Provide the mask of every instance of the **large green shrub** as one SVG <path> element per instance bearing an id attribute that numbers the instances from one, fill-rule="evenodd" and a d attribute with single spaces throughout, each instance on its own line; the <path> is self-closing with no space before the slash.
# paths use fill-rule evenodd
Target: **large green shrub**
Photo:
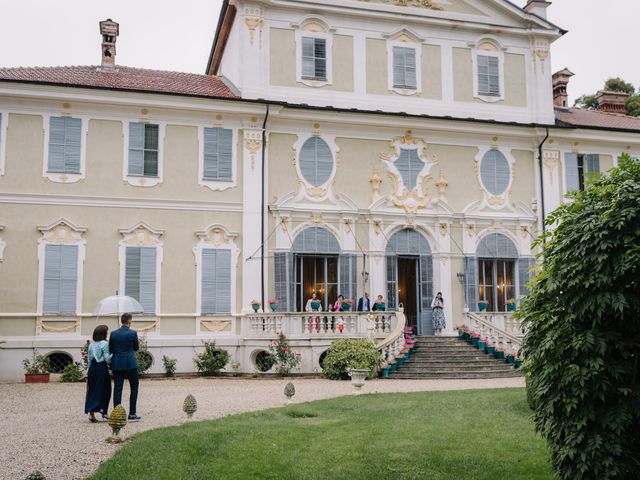
<path id="1" fill-rule="evenodd" d="M 324 375 L 332 379 L 343 379 L 348 377 L 348 370 L 353 368 L 370 370 L 370 376 L 374 376 L 381 362 L 380 355 L 372 342 L 367 339 L 340 339 L 333 342 L 329 348 L 323 364 L 323 371 Z"/>
<path id="2" fill-rule="evenodd" d="M 538 244 L 542 247 L 542 268 L 530 293 L 518 310 L 527 331 L 523 346 L 526 357 L 536 427 L 547 440 L 551 451 L 552 467 L 559 478 L 568 480 L 595 479 L 640 479 L 640 162 L 623 154 L 617 168 L 587 186 L 586 191 L 574 193 L 572 202 L 561 207 L 549 217 L 548 225 L 553 227 Z"/>
<path id="3" fill-rule="evenodd" d="M 215 346 L 215 342 L 204 342 L 205 351 L 199 354 L 194 357 L 194 363 L 198 372 L 204 375 L 215 375 L 229 363 L 230 357 L 229 353 L 225 350 Z"/>
<path id="4" fill-rule="evenodd" d="M 61 382 L 70 382 L 68 383 L 81 382 L 84 378 L 84 370 L 82 366 L 79 362 L 73 362 L 66 365 L 61 376 Z"/>
<path id="5" fill-rule="evenodd" d="M 139 375 L 144 375 L 151 367 L 153 363 L 153 358 L 149 352 L 146 338 L 147 337 L 143 336 L 139 338 L 139 349 L 135 353 L 138 366 L 137 370 Z"/>

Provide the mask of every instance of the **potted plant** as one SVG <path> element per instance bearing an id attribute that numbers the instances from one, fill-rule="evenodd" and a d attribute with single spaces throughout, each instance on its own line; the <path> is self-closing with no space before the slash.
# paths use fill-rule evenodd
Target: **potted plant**
<path id="1" fill-rule="evenodd" d="M 472 335 L 472 345 L 479 348 L 478 345 L 480 338 L 480 334 L 476 332 L 475 331 Z"/>
<path id="2" fill-rule="evenodd" d="M 501 360 L 503 360 L 505 357 L 505 352 L 503 348 L 501 347 L 497 347 L 495 351 L 495 358 Z"/>
<path id="3" fill-rule="evenodd" d="M 516 310 L 517 306 L 517 302 L 515 298 L 512 298 L 507 301 L 507 312 L 513 312 Z"/>
<path id="4" fill-rule="evenodd" d="M 272 312 L 277 312 L 278 304 L 278 300 L 274 298 L 270 298 L 272 299 L 269 299 L 269 305 Z"/>
<path id="5" fill-rule="evenodd" d="M 483 338 L 478 341 L 478 349 L 480 350 L 484 350 L 486 345 L 486 339 Z"/>
<path id="6" fill-rule="evenodd" d="M 260 310 L 261 302 L 258 300 L 255 299 L 251 301 L 251 306 L 254 312 L 254 313 L 258 313 L 259 308 Z"/>
<path id="7" fill-rule="evenodd" d="M 514 364 L 515 356 L 513 352 L 506 352 L 505 355 L 505 360 L 507 364 Z"/>
<path id="8" fill-rule="evenodd" d="M 487 309 L 489 305 L 488 301 L 487 301 L 483 299 L 483 300 L 478 301 L 478 307 L 480 312 L 484 312 L 488 310 Z"/>
<path id="9" fill-rule="evenodd" d="M 515 368 L 517 369 L 521 367 L 524 361 L 524 359 L 520 356 L 519 356 L 515 358 L 514 363 Z"/>
<path id="10" fill-rule="evenodd" d="M 343 311 L 350 311 L 351 307 L 353 303 L 352 300 L 348 299 L 343 299 L 341 303 L 342 312 Z"/>
<path id="11" fill-rule="evenodd" d="M 50 363 L 48 357 L 37 353 L 37 350 L 34 350 L 32 358 L 24 359 L 22 363 L 25 370 L 25 383 L 49 383 L 50 379 Z"/>
<path id="12" fill-rule="evenodd" d="M 495 347 L 491 342 L 487 342 L 486 347 L 486 352 L 489 356 L 493 356 L 495 352 Z"/>

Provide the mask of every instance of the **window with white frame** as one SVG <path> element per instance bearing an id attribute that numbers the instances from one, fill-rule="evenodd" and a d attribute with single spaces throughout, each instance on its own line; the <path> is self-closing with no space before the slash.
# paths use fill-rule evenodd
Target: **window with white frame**
<path id="1" fill-rule="evenodd" d="M 233 130 L 220 128 L 204 128 L 202 181 L 226 181 L 228 182 L 233 180 Z"/>
<path id="2" fill-rule="evenodd" d="M 231 313 L 231 250 L 227 249 L 206 248 L 202 248 L 201 253 L 201 314 L 226 314 Z"/>
<path id="3" fill-rule="evenodd" d="M 425 166 L 425 162 L 419 157 L 417 149 L 411 149 L 401 148 L 399 157 L 394 163 L 402 178 L 404 186 L 409 190 L 416 188 L 418 176 Z"/>
<path id="4" fill-rule="evenodd" d="M 511 169 L 508 161 L 502 152 L 494 148 L 488 151 L 482 158 L 480 166 L 480 178 L 485 189 L 491 194 L 495 196 L 503 195 L 506 191 L 511 181 Z"/>
<path id="5" fill-rule="evenodd" d="M 327 40 L 323 38 L 304 36 L 302 38 L 302 78 L 312 80 L 318 80 L 325 81 L 328 79 L 327 72 Z"/>
<path id="6" fill-rule="evenodd" d="M 567 191 L 576 190 L 584 190 L 588 182 L 596 178 L 600 173 L 600 158 L 599 154 L 578 154 L 573 152 L 565 154 L 565 174 Z"/>
<path id="7" fill-rule="evenodd" d="M 145 314 L 156 313 L 156 294 L 157 272 L 157 247 L 137 247 L 127 246 L 125 249 L 125 268 L 124 277 L 125 295 L 129 296 L 137 300 L 142 305 Z"/>
<path id="8" fill-rule="evenodd" d="M 410 89 L 417 89 L 417 80 L 416 49 L 411 47 L 397 46 L 393 46 L 392 52 L 393 58 L 393 88 Z"/>
<path id="9" fill-rule="evenodd" d="M 44 314 L 75 314 L 77 310 L 78 257 L 79 247 L 75 245 L 66 245 L 46 244 L 45 249 L 43 287 L 43 305 L 42 309 Z"/>
<path id="10" fill-rule="evenodd" d="M 152 177 L 158 177 L 160 173 L 159 170 L 159 143 L 160 139 L 159 126 L 160 125 L 134 122 L 129 123 L 128 167 L 127 171 L 129 176 Z"/>
<path id="11" fill-rule="evenodd" d="M 498 56 L 478 53 L 477 58 L 477 94 L 481 96 L 490 96 L 499 97 L 501 94 L 501 86 L 500 61 Z"/>
<path id="12" fill-rule="evenodd" d="M 327 183 L 331 177 L 334 165 L 334 160 L 332 151 L 328 144 L 321 137 L 314 136 L 305 141 L 300 151 L 300 172 L 305 180 L 314 187 L 318 187 Z"/>
<path id="13" fill-rule="evenodd" d="M 78 118 L 66 117 L 52 117 L 49 118 L 49 130 L 47 172 L 51 173 L 74 174 L 81 174 L 81 152 L 82 120 Z"/>

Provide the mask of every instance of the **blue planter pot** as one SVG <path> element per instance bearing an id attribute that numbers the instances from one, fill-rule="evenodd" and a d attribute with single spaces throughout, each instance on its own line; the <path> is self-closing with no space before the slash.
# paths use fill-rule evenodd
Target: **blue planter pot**
<path id="1" fill-rule="evenodd" d="M 387 368 L 383 368 L 381 372 L 382 374 L 382 378 L 388 378 L 389 374 L 389 369 Z"/>
<path id="2" fill-rule="evenodd" d="M 480 341 L 479 343 L 478 341 L 478 349 L 480 350 L 484 350 L 486 344 L 485 343 Z"/>

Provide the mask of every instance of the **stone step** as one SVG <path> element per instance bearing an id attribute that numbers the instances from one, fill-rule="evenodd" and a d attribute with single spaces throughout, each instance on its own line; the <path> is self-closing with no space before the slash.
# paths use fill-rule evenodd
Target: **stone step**
<path id="1" fill-rule="evenodd" d="M 436 350 L 416 349 L 412 354 L 412 356 L 421 357 L 444 358 L 454 356 L 481 356 L 488 357 L 490 356 L 483 352 L 476 349 L 460 349 Z"/>
<path id="2" fill-rule="evenodd" d="M 426 368 L 418 366 L 402 366 L 397 369 L 398 372 L 404 372 L 408 371 L 415 372 L 423 372 L 427 373 L 432 372 L 478 372 L 501 371 L 510 371 L 514 369 L 507 365 L 441 365 L 441 366 Z"/>
<path id="3" fill-rule="evenodd" d="M 450 364 L 470 364 L 474 363 L 483 364 L 496 364 L 496 359 L 490 358 L 486 356 L 480 356 L 471 358 L 467 357 L 432 358 L 413 357 L 413 356 L 403 363 L 406 365 L 412 364 L 427 365 Z M 507 364 L 500 360 L 500 364 Z"/>
<path id="4" fill-rule="evenodd" d="M 417 373 L 409 372 L 403 373 L 398 371 L 389 375 L 389 378 L 396 379 L 465 379 L 482 379 L 505 378 L 521 377 L 523 375 L 515 370 L 514 371 L 496 372 L 471 373 L 465 372 L 456 373 L 436 372 L 425 372 Z"/>

